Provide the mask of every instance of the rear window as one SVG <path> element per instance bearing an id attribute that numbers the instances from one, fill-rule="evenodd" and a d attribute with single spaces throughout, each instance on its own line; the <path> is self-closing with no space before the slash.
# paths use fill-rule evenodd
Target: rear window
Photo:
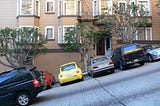
<path id="1" fill-rule="evenodd" d="M 100 57 L 102 58 L 97 58 L 93 60 L 92 59 L 92 64 L 98 63 L 103 61 L 108 60 L 107 57 Z"/>
<path id="2" fill-rule="evenodd" d="M 136 45 L 128 45 L 122 48 L 122 54 L 127 54 L 131 52 L 140 50 L 141 49 L 140 46 Z"/>
<path id="3" fill-rule="evenodd" d="M 72 64 L 68 64 L 64 66 L 61 67 L 61 71 L 68 71 L 76 68 L 75 64 L 74 63 Z"/>

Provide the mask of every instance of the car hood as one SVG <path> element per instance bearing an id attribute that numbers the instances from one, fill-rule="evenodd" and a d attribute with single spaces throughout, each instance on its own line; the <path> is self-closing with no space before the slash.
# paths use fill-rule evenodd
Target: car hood
<path id="1" fill-rule="evenodd" d="M 156 52 L 159 54 L 160 54 L 160 48 L 156 48 L 156 49 L 146 51 L 149 53 Z"/>

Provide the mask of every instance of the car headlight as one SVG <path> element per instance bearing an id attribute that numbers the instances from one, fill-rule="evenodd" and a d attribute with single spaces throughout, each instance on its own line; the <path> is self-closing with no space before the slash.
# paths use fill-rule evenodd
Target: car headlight
<path id="1" fill-rule="evenodd" d="M 154 55 L 158 55 L 158 52 L 154 51 L 151 53 Z"/>

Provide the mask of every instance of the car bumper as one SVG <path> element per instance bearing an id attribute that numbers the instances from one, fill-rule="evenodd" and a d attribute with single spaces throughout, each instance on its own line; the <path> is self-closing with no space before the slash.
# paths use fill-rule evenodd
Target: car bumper
<path id="1" fill-rule="evenodd" d="M 125 62 L 124 66 L 125 65 L 130 65 L 144 61 L 145 61 L 145 57 L 140 58 L 129 61 Z"/>
<path id="2" fill-rule="evenodd" d="M 61 84 L 73 81 L 80 79 L 84 78 L 83 77 L 83 75 L 81 74 L 77 75 L 72 75 L 72 77 L 69 77 L 59 78 L 59 83 Z"/>
<path id="3" fill-rule="evenodd" d="M 160 59 L 160 54 L 156 55 L 152 55 L 152 59 L 155 60 Z"/>
<path id="4" fill-rule="evenodd" d="M 112 72 L 114 69 L 114 65 L 113 66 L 105 67 L 100 69 L 94 70 L 90 70 L 94 73 L 98 73 L 107 72 Z"/>

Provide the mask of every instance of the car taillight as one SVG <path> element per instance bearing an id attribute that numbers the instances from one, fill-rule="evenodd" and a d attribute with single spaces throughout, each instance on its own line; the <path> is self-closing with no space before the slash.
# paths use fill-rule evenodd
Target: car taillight
<path id="1" fill-rule="evenodd" d="M 36 80 L 32 80 L 32 83 L 34 86 L 35 87 L 41 86 L 40 85 L 39 81 L 35 79 Z"/>
<path id="2" fill-rule="evenodd" d="M 99 67 L 95 66 L 92 68 L 95 69 Z"/>
<path id="3" fill-rule="evenodd" d="M 125 59 L 125 57 L 123 55 L 122 58 L 123 62 Z"/>
<path id="4" fill-rule="evenodd" d="M 113 61 L 112 61 L 108 63 L 110 64 L 109 65 L 113 64 Z"/>
<path id="5" fill-rule="evenodd" d="M 60 75 L 60 78 L 64 77 L 62 76 L 64 75 Z"/>

